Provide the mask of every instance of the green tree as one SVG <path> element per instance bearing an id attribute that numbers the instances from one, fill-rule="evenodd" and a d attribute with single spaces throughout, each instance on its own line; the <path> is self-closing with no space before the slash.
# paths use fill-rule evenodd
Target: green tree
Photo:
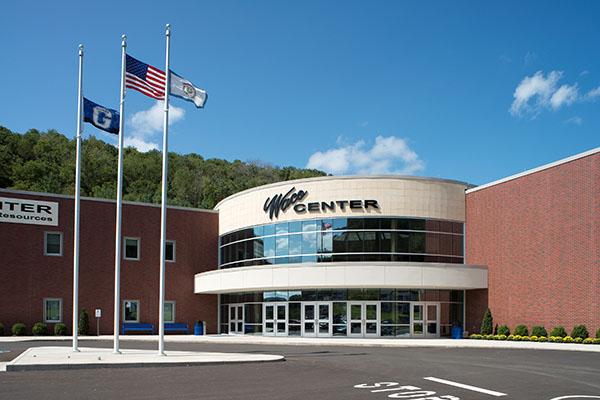
<path id="1" fill-rule="evenodd" d="M 89 316 L 86 310 L 82 309 L 79 314 L 78 329 L 78 334 L 81 335 L 88 335 L 89 333 Z"/>
<path id="2" fill-rule="evenodd" d="M 184 154 L 170 153 L 167 183 L 168 203 L 172 205 L 211 209 L 221 200 L 237 192 L 257 186 L 286 180 L 326 175 L 321 171 L 288 167 L 281 168 L 256 160 L 246 162 L 238 160 L 206 159 L 197 154 Z M 21 135 L 0 125 L 0 187 L 70 195 L 74 194 L 75 161 L 76 139 L 69 139 L 54 130 L 43 132 L 32 129 Z M 91 135 L 82 141 L 82 167 L 81 190 L 83 196 L 114 199 L 116 195 L 116 187 L 118 154 L 115 147 Z M 124 152 L 123 200 L 153 203 L 159 203 L 161 198 L 161 188 L 162 154 L 155 150 L 143 153 L 129 146 Z"/>
<path id="3" fill-rule="evenodd" d="M 484 314 L 483 319 L 481 325 L 480 333 L 488 335 L 493 333 L 493 319 L 492 314 L 489 308 L 488 308 Z"/>

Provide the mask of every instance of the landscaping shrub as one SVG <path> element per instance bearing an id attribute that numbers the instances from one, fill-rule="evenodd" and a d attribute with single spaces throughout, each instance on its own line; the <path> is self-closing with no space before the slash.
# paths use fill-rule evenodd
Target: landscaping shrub
<path id="1" fill-rule="evenodd" d="M 566 336 L 562 339 L 564 343 L 571 343 L 573 342 L 573 338 L 570 336 Z"/>
<path id="2" fill-rule="evenodd" d="M 480 333 L 483 335 L 488 335 L 493 333 L 493 318 L 491 312 L 488 307 L 484 315 L 481 326 Z"/>
<path id="3" fill-rule="evenodd" d="M 62 323 L 58 323 L 54 325 L 54 334 L 57 336 L 65 336 L 67 332 L 66 325 Z"/>
<path id="4" fill-rule="evenodd" d="M 580 337 L 574 338 L 574 343 L 582 343 L 583 341 L 584 340 Z"/>
<path id="5" fill-rule="evenodd" d="M 1 322 L 0 325 L 0 336 L 4 336 L 5 332 L 5 329 L 3 324 Z"/>
<path id="6" fill-rule="evenodd" d="M 473 339 L 477 340 L 482 339 L 482 335 L 478 334 L 472 334 L 468 337 L 471 339 Z"/>
<path id="7" fill-rule="evenodd" d="M 600 344 L 600 338 L 595 338 L 593 342 L 595 344 Z"/>
<path id="8" fill-rule="evenodd" d="M 86 310 L 82 309 L 79 314 L 78 333 L 80 335 L 88 335 L 89 333 L 89 316 Z"/>
<path id="9" fill-rule="evenodd" d="M 574 338 L 579 338 L 584 339 L 588 337 L 589 335 L 588 331 L 585 325 L 576 325 L 573 329 L 571 334 L 570 336 Z"/>
<path id="10" fill-rule="evenodd" d="M 38 322 L 33 325 L 32 330 L 33 335 L 38 336 L 42 336 L 47 334 L 47 325 L 41 322 Z"/>
<path id="11" fill-rule="evenodd" d="M 596 331 L 596 336 L 594 336 L 598 339 L 600 339 L 600 328 Z"/>
<path id="12" fill-rule="evenodd" d="M 506 336 L 510 335 L 510 330 L 508 326 L 506 325 L 503 325 L 499 326 L 497 331 L 498 335 L 504 335 Z"/>
<path id="13" fill-rule="evenodd" d="M 544 336 L 540 336 L 537 341 L 540 342 L 547 342 L 548 340 L 548 338 Z"/>
<path id="14" fill-rule="evenodd" d="M 531 332 L 532 336 L 539 336 L 537 337 L 543 336 L 547 336 L 548 334 L 546 330 L 543 326 L 533 326 Z"/>
<path id="15" fill-rule="evenodd" d="M 527 326 L 525 325 L 518 325 L 515 327 L 514 334 L 516 335 L 523 336 L 527 336 L 529 335 Z"/>
<path id="16" fill-rule="evenodd" d="M 567 336 L 567 333 L 564 327 L 560 326 L 557 326 L 553 328 L 550 335 L 552 336 L 559 337 L 563 338 Z"/>
<path id="17" fill-rule="evenodd" d="M 24 336 L 26 333 L 26 325 L 22 323 L 16 323 L 12 326 L 11 331 L 14 336 Z"/>
<path id="18" fill-rule="evenodd" d="M 497 339 L 500 340 L 505 340 L 507 339 L 507 335 L 502 334 L 498 334 L 500 335 L 497 335 Z"/>
<path id="19" fill-rule="evenodd" d="M 538 336 L 537 335 L 533 335 L 529 337 L 530 341 L 536 341 L 538 340 Z"/>
<path id="20" fill-rule="evenodd" d="M 592 338 L 587 338 L 583 340 L 583 343 L 586 344 L 592 344 L 594 343 L 594 339 Z"/>

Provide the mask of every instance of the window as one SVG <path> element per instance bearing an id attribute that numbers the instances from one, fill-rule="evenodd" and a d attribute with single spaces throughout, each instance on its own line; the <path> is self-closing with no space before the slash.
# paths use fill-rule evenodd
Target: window
<path id="1" fill-rule="evenodd" d="M 47 323 L 57 323 L 62 321 L 62 299 L 52 298 L 44 299 L 44 321 Z"/>
<path id="2" fill-rule="evenodd" d="M 164 306 L 164 322 L 169 323 L 174 323 L 175 321 L 175 301 L 165 301 Z"/>
<path id="3" fill-rule="evenodd" d="M 124 300 L 123 305 L 124 303 L 124 307 L 123 316 L 124 322 L 139 322 L 139 300 Z"/>
<path id="4" fill-rule="evenodd" d="M 44 247 L 44 255 L 55 256 L 62 256 L 62 232 L 45 232 Z"/>
<path id="5" fill-rule="evenodd" d="M 140 238 L 130 238 L 124 237 L 124 258 L 127 260 L 140 260 Z"/>
<path id="6" fill-rule="evenodd" d="M 165 260 L 169 262 L 175 262 L 176 258 L 176 248 L 175 241 L 166 241 L 165 256 Z"/>

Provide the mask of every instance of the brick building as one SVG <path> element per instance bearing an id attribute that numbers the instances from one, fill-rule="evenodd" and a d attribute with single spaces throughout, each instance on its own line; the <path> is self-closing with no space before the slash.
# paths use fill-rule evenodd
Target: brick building
<path id="1" fill-rule="evenodd" d="M 466 191 L 466 262 L 488 266 L 488 303 L 496 323 L 513 327 L 518 324 L 542 325 L 548 329 L 558 325 L 564 326 L 568 332 L 577 324 L 586 324 L 590 331 L 600 328 L 600 148 L 590 151 Z M 467 329 L 476 328 L 483 305 L 474 312 L 473 322 Z"/>
<path id="2" fill-rule="evenodd" d="M 73 236 L 73 197 L 0 189 L 0 199 L 3 203 L 3 214 L 10 215 L 10 202 L 20 199 L 22 203 L 11 208 L 17 208 L 31 200 L 48 204 L 57 203 L 58 212 L 57 225 L 46 225 L 0 222 L 0 321 L 9 329 L 16 322 L 24 322 L 29 330 L 35 322 L 46 321 L 51 329 L 54 321 L 65 323 L 70 334 L 72 321 Z M 205 320 L 209 332 L 216 332 L 216 296 L 193 296 L 193 275 L 214 268 L 217 262 L 218 215 L 215 211 L 173 207 L 168 207 L 168 226 L 169 254 L 174 261 L 166 263 L 166 301 L 170 302 L 166 321 L 171 316 L 177 322 L 184 322 L 192 326 L 195 320 Z M 122 231 L 123 239 L 123 259 L 121 265 L 121 298 L 123 302 L 120 317 L 158 325 L 158 311 L 160 220 L 160 207 L 147 204 L 124 202 Z M 93 310 L 101 309 L 100 330 L 101 334 L 113 334 L 115 215 L 115 201 L 81 198 L 79 309 L 86 309 L 90 315 L 90 332 L 95 333 L 97 328 Z"/>
<path id="3" fill-rule="evenodd" d="M 407 337 L 449 337 L 452 327 L 460 324 L 468 333 L 478 332 L 484 310 L 489 306 L 497 324 L 553 327 L 562 324 L 569 332 L 575 324 L 585 324 L 592 333 L 600 327 L 600 147 L 579 155 L 477 187 L 461 182 L 432 178 L 388 176 L 310 178 L 267 185 L 234 194 L 210 210 L 168 207 L 165 321 L 192 324 L 197 320 L 205 320 L 208 333 L 316 336 Z M 0 189 L 0 322 L 8 328 L 16 322 L 26 323 L 29 333 L 34 322 L 65 323 L 70 334 L 72 307 L 73 197 Z M 121 321 L 158 324 L 160 209 L 157 205 L 125 202 L 123 212 L 123 260 L 121 264 Z M 101 309 L 100 333 L 113 334 L 115 201 L 99 199 L 81 199 L 80 307 L 89 311 L 91 333 L 96 331 L 95 309 Z"/>

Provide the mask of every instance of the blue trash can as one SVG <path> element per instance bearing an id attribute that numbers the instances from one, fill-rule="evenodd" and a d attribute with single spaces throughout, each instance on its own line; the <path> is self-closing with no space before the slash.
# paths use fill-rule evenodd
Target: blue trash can
<path id="1" fill-rule="evenodd" d="M 196 321 L 195 325 L 194 326 L 194 335 L 202 335 L 204 334 L 203 329 L 203 322 L 201 321 Z"/>
<path id="2" fill-rule="evenodd" d="M 452 339 L 462 339 L 463 337 L 463 330 L 462 326 L 453 326 L 451 331 L 451 335 Z"/>

